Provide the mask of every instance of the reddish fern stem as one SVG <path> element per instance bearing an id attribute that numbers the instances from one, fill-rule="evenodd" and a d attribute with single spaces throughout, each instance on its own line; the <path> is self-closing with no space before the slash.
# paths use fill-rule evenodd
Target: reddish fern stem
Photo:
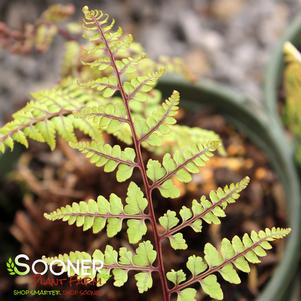
<path id="1" fill-rule="evenodd" d="M 134 145 L 137 157 L 138 163 L 138 167 L 140 171 L 143 181 L 145 190 L 146 197 L 148 201 L 149 210 L 150 218 L 152 229 L 154 236 L 155 248 L 157 252 L 158 258 L 158 270 L 162 289 L 163 295 L 163 301 L 170 301 L 170 296 L 164 269 L 163 255 L 160 241 L 159 234 L 157 227 L 156 218 L 153 205 L 152 195 L 152 191 L 151 186 L 148 180 L 144 163 L 141 151 L 141 145 L 137 135 L 129 106 L 128 100 L 128 96 L 124 90 L 120 74 L 115 61 L 115 58 L 111 50 L 107 40 L 99 23 L 94 17 L 93 19 L 94 23 L 95 23 L 105 45 L 108 54 L 110 58 L 112 67 L 116 76 L 118 83 L 118 90 L 120 91 L 126 110 L 132 135 Z"/>
<path id="2" fill-rule="evenodd" d="M 109 114 L 103 113 L 90 113 L 88 114 L 87 115 L 87 116 L 91 116 L 102 117 L 114 120 L 116 120 L 122 123 L 122 122 L 127 123 L 128 123 L 128 120 L 125 118 Z"/>
<path id="3" fill-rule="evenodd" d="M 108 214 L 92 213 L 88 212 L 82 213 L 83 212 L 79 212 L 77 213 L 66 213 L 61 215 L 66 216 L 80 216 L 100 218 L 106 218 L 104 219 L 110 218 L 129 219 L 137 219 L 144 220 L 149 219 L 149 215 L 145 214 L 121 214 L 112 214 L 106 213 Z"/>

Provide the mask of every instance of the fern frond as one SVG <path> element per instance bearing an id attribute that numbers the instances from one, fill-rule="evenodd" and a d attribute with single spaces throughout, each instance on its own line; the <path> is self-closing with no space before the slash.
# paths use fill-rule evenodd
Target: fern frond
<path id="1" fill-rule="evenodd" d="M 225 155 L 226 151 L 219 135 L 212 131 L 196 127 L 190 127 L 182 125 L 175 124 L 170 127 L 170 130 L 166 129 L 166 132 L 163 133 L 161 139 L 156 139 L 157 144 L 155 145 L 153 144 L 143 143 L 142 146 L 151 152 L 155 154 L 160 155 L 167 153 L 165 152 L 173 153 L 177 150 L 183 149 L 188 145 L 198 144 L 199 143 L 204 144 L 209 141 L 219 141 L 220 143 L 217 149 L 220 155 Z M 139 114 L 140 119 L 141 118 Z"/>
<path id="2" fill-rule="evenodd" d="M 145 55 L 142 49 L 136 47 L 135 53 L 130 53 L 130 49 L 133 48 L 133 39 L 131 35 L 124 35 L 122 29 L 118 26 L 115 30 L 115 20 L 108 17 L 108 15 L 99 10 L 89 10 L 88 7 L 83 7 L 84 19 L 83 25 L 84 29 L 84 37 L 93 44 L 85 48 L 83 59 L 84 63 L 105 73 L 109 77 L 115 73 L 114 69 L 118 70 L 119 76 L 125 76 L 135 71 L 135 68 L 130 68 L 134 65 L 139 63 L 143 59 Z M 114 62 L 112 66 L 112 57 L 114 57 Z"/>
<path id="3" fill-rule="evenodd" d="M 0 152 L 4 152 L 7 146 L 12 150 L 16 141 L 28 148 L 28 138 L 41 142 L 47 143 L 53 151 L 55 147 L 56 143 L 55 135 L 59 135 L 68 142 L 76 142 L 76 137 L 73 130 L 79 129 L 93 138 L 99 136 L 96 126 L 85 120 L 75 120 L 73 114 L 81 110 L 87 103 L 92 104 L 97 104 L 99 100 L 96 95 L 91 101 L 91 96 L 89 92 L 73 84 L 71 80 L 67 80 L 53 89 L 41 91 L 33 94 L 33 100 L 28 103 L 24 108 L 13 114 L 13 120 L 5 125 L 0 130 Z"/>
<path id="4" fill-rule="evenodd" d="M 175 90 L 170 97 L 160 106 L 152 112 L 152 114 L 145 120 L 142 116 L 139 120 L 135 119 L 135 124 L 136 130 L 139 136 L 139 143 L 145 143 L 149 145 L 157 145 L 161 143 L 163 136 L 164 136 L 170 133 L 170 125 L 176 124 L 176 119 L 174 118 L 178 110 L 179 98 L 179 93 Z"/>
<path id="5" fill-rule="evenodd" d="M 74 41 L 69 41 L 64 44 L 65 50 L 63 60 L 61 66 L 61 77 L 64 78 L 68 76 L 75 76 L 78 74 L 78 70 L 80 65 L 80 44 Z"/>
<path id="6" fill-rule="evenodd" d="M 150 159 L 147 164 L 147 175 L 153 182 L 151 189 L 158 189 L 163 197 L 169 197 L 174 198 L 179 197 L 180 193 L 179 189 L 172 182 L 171 178 L 174 177 L 180 182 L 187 183 L 192 180 L 191 174 L 198 173 L 200 167 L 205 165 L 205 162 L 209 160 L 213 153 L 220 145 L 219 141 L 210 141 L 205 144 L 191 145 L 182 150 L 177 150 L 172 156 L 168 153 L 165 154 L 163 158 L 162 164 L 156 160 Z"/>
<path id="7" fill-rule="evenodd" d="M 121 231 L 122 227 L 123 221 L 127 220 L 128 231 L 127 229 L 129 242 L 132 244 L 138 243 L 147 232 L 147 228 L 145 222 L 149 217 L 145 212 L 147 205 L 147 201 L 144 197 L 143 193 L 137 185 L 133 182 L 131 182 L 128 188 L 126 201 L 126 205 L 124 207 L 120 198 L 115 194 L 111 194 L 109 200 L 100 195 L 96 201 L 91 199 L 86 202 L 82 201 L 78 203 L 73 202 L 72 205 L 67 205 L 66 207 L 62 207 L 48 214 L 44 214 L 45 218 L 52 221 L 61 220 L 66 222 L 70 225 L 74 224 L 78 227 L 83 227 L 83 232 L 91 228 L 94 234 L 98 233 L 106 227 L 106 230 L 108 237 L 113 237 Z"/>
<path id="8" fill-rule="evenodd" d="M 124 87 L 125 91 L 127 94 L 127 99 L 133 103 L 136 102 L 144 102 L 146 98 L 145 99 L 145 94 L 150 91 L 153 90 L 156 85 L 159 78 L 163 75 L 164 71 L 163 69 L 158 70 L 160 71 L 155 72 L 142 76 L 140 76 L 124 82 Z"/>
<path id="9" fill-rule="evenodd" d="M 81 85 L 83 85 L 88 88 L 94 89 L 101 93 L 102 96 L 106 98 L 109 98 L 115 94 L 115 93 L 118 89 L 118 85 L 117 80 L 115 77 L 116 76 L 111 75 L 111 76 L 104 77 L 93 80 L 85 83 Z"/>
<path id="10" fill-rule="evenodd" d="M 164 68 L 165 72 L 168 73 L 173 74 L 177 74 L 181 76 L 190 81 L 194 79 L 191 74 L 191 73 L 188 68 L 180 57 L 159 56 L 157 63 L 161 68 Z"/>
<path id="11" fill-rule="evenodd" d="M 69 259 L 73 263 L 83 260 L 90 261 L 94 260 L 96 262 L 103 262 L 103 266 L 101 269 L 93 270 L 91 265 L 90 269 L 85 269 L 85 276 L 81 273 L 75 274 L 74 269 L 70 269 L 69 277 L 76 275 L 81 279 L 87 278 L 91 281 L 96 278 L 97 282 L 97 286 L 103 286 L 113 276 L 114 280 L 113 284 L 117 287 L 123 286 L 128 280 L 128 271 L 136 271 L 135 277 L 137 286 L 139 293 L 143 293 L 152 287 L 153 282 L 152 279 L 152 273 L 158 269 L 152 265 L 156 261 L 157 254 L 150 241 L 141 242 L 134 253 L 126 248 L 121 246 L 118 253 L 112 246 L 107 245 L 104 252 L 96 249 L 91 256 L 89 253 L 76 251 L 68 254 L 61 254 L 55 257 L 47 257 L 43 256 L 42 259 L 46 262 L 58 265 L 58 260 L 66 264 Z"/>
<path id="12" fill-rule="evenodd" d="M 99 10 L 89 10 L 87 6 L 83 8 L 84 18 L 84 28 L 85 32 L 84 37 L 94 45 L 86 48 L 86 59 L 85 63 L 101 71 L 107 73 L 105 77 L 89 83 L 90 86 L 96 88 L 103 93 L 105 97 L 113 96 L 116 91 L 120 89 L 118 80 L 121 80 L 122 75 L 125 79 L 123 82 L 123 87 L 127 95 L 128 100 L 138 101 L 145 100 L 145 93 L 153 89 L 156 84 L 159 77 L 163 74 L 163 70 L 158 68 L 155 70 L 153 69 L 148 75 L 145 71 L 142 75 L 137 74 L 137 68 L 131 68 L 145 60 L 145 54 L 142 48 L 138 47 L 135 48 L 136 54 L 124 55 L 129 53 L 129 49 L 134 45 L 131 35 L 124 35 L 120 27 L 114 30 L 115 19 L 110 19 L 108 15 Z"/>
<path id="13" fill-rule="evenodd" d="M 219 141 L 220 143 L 218 149 L 219 154 L 224 155 L 226 154 L 222 141 L 221 137 L 213 131 L 208 130 L 197 127 L 190 127 L 183 125 L 179 125 L 177 124 L 172 126 L 172 129 L 167 136 L 164 136 L 164 139 L 159 147 L 151 149 L 157 154 L 168 152 L 173 152 L 178 149 L 182 149 L 188 145 L 200 143 L 205 143 L 209 141 Z"/>
<path id="14" fill-rule="evenodd" d="M 71 143 L 70 146 L 78 150 L 82 153 L 89 159 L 91 163 L 96 165 L 98 167 L 104 166 L 104 172 L 113 172 L 117 167 L 116 178 L 118 182 L 123 182 L 130 178 L 132 175 L 134 168 L 137 167 L 137 163 L 135 161 L 136 154 L 133 148 L 128 147 L 121 151 L 121 147 L 118 145 L 113 146 L 99 142 L 91 141 L 93 142 L 87 142 Z"/>
<path id="15" fill-rule="evenodd" d="M 266 250 L 272 249 L 270 242 L 282 238 L 289 234 L 291 230 L 273 227 L 272 229 L 267 229 L 258 232 L 252 231 L 250 235 L 244 234 L 242 239 L 237 236 L 233 237 L 232 241 L 225 238 L 222 241 L 220 250 L 217 250 L 212 244 L 208 243 L 205 245 L 204 252 L 204 258 L 194 255 L 189 257 L 186 265 L 192 276 L 189 280 L 185 281 L 187 276 L 181 272 L 181 279 L 180 283 L 170 290 L 170 293 L 178 293 L 178 300 L 183 300 L 180 298 L 182 290 L 198 282 L 201 286 L 203 291 L 213 299 L 222 300 L 223 298 L 223 293 L 221 287 L 215 274 L 218 273 L 228 282 L 236 284 L 240 283 L 240 278 L 234 267 L 241 271 L 248 273 L 250 270 L 249 263 L 260 263 L 260 258 L 266 255 Z M 175 279 L 178 279 L 179 271 L 171 271 L 168 275 L 168 279 L 175 284 Z"/>
<path id="16" fill-rule="evenodd" d="M 201 197 L 199 203 L 195 198 L 192 202 L 192 207 L 190 208 L 183 206 L 179 213 L 182 220 L 181 224 L 175 211 L 168 210 L 163 216 L 158 219 L 165 231 L 161 235 L 161 239 L 168 238 L 172 247 L 176 249 L 182 248 L 186 249 L 187 247 L 186 243 L 181 233 L 177 233 L 187 227 L 191 227 L 196 232 L 202 232 L 202 223 L 203 221 L 209 224 L 221 224 L 220 217 L 226 217 L 225 210 L 228 205 L 235 202 L 240 196 L 240 192 L 246 188 L 250 180 L 247 176 L 239 182 L 227 185 L 223 188 L 219 188 L 215 191 L 211 191 L 208 200 L 205 195 Z M 176 242 L 180 240 L 180 245 Z"/>
<path id="17" fill-rule="evenodd" d="M 44 52 L 48 49 L 57 35 L 60 35 L 69 40 L 76 38 L 65 28 L 61 27 L 59 23 L 65 21 L 73 14 L 75 10 L 73 5 L 69 4 L 66 5 L 56 4 L 50 6 L 33 24 L 25 23 L 24 29 L 19 31 L 8 27 L 5 23 L 0 22 L 0 46 L 7 49 L 13 53 L 24 54 L 30 53 L 34 50 Z"/>
<path id="18" fill-rule="evenodd" d="M 116 97 L 109 102 L 105 104 L 97 106 L 93 106 L 85 107 L 74 116 L 83 120 L 90 120 L 94 124 L 100 129 L 106 132 L 115 136 L 124 142 L 128 144 L 132 143 L 131 133 L 127 116 L 126 112 L 121 99 Z"/>
<path id="19" fill-rule="evenodd" d="M 54 4 L 50 6 L 42 13 L 40 19 L 50 22 L 60 22 L 64 21 L 74 14 L 75 10 L 75 7 L 71 4 L 64 5 L 60 4 Z"/>
<path id="20" fill-rule="evenodd" d="M 113 97 L 110 101 L 100 105 L 96 106 L 89 106 L 85 107 L 74 114 L 75 117 L 80 119 L 84 122 L 85 121 L 89 121 L 102 131 L 104 131 L 109 134 L 113 135 L 121 141 L 128 145 L 132 145 L 132 137 L 130 128 L 129 123 L 126 112 L 121 99 L 117 97 Z"/>

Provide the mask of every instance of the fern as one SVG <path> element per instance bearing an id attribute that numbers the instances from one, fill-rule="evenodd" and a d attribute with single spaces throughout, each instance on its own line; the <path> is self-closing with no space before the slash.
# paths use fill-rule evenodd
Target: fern
<path id="1" fill-rule="evenodd" d="M 90 104 L 102 102 L 100 98 L 79 87 L 70 79 L 63 82 L 55 88 L 38 92 L 32 94 L 33 98 L 25 107 L 13 115 L 13 120 L 0 129 L 0 151 L 3 153 L 8 146 L 13 151 L 15 141 L 20 143 L 28 148 L 28 138 L 41 142 L 47 143 L 54 150 L 56 143 L 56 133 L 69 142 L 73 142 L 77 141 L 74 130 L 78 129 L 92 137 L 99 138 L 99 133 L 96 126 L 87 120 L 82 120 L 75 118 L 74 114 L 79 111 L 89 103 Z"/>
<path id="2" fill-rule="evenodd" d="M 275 228 L 244 235 L 242 240 L 236 236 L 231 241 L 222 239 L 220 251 L 209 243 L 205 245 L 204 256 L 194 255 L 188 257 L 186 267 L 192 275 L 188 279 L 184 270 L 172 270 L 166 273 L 164 265 L 163 243 L 168 239 L 173 250 L 183 250 L 189 247 L 181 231 L 188 226 L 198 233 L 202 231 L 202 223 L 219 224 L 225 215 L 227 206 L 237 201 L 242 190 L 249 184 L 249 177 L 210 192 L 209 197 L 202 196 L 197 200 L 192 200 L 189 208 L 184 206 L 177 212 L 169 210 L 157 220 L 154 209 L 153 193 L 157 188 L 164 198 L 177 198 L 180 194 L 176 182 L 189 183 L 216 151 L 225 154 L 220 137 L 211 131 L 176 124 L 180 95 L 176 90 L 161 104 L 161 92 L 155 89 L 158 79 L 167 71 L 184 72 L 178 59 L 162 59 L 156 62 L 148 57 L 141 46 L 133 41 L 132 36 L 124 33 L 108 15 L 99 10 L 90 10 L 85 5 L 83 25 L 85 44 L 68 43 L 62 74 L 67 76 L 76 75 L 76 79 L 67 79 L 51 90 L 35 93 L 31 102 L 13 116 L 13 120 L 0 130 L 0 149 L 3 153 L 7 147 L 13 148 L 16 141 L 28 147 L 28 138 L 47 143 L 54 149 L 57 134 L 67 141 L 71 147 L 82 153 L 97 167 L 103 167 L 105 172 L 115 172 L 118 183 L 130 180 L 125 200 L 113 193 L 107 198 L 101 195 L 96 199 L 76 202 L 44 215 L 50 221 L 60 220 L 97 234 L 104 230 L 108 238 L 114 237 L 127 227 L 128 243 L 136 249 L 121 247 L 118 251 L 108 244 L 103 251 L 97 249 L 92 254 L 76 251 L 54 257 L 42 257 L 49 262 L 59 261 L 93 259 L 101 260 L 104 264 L 102 270 L 89 269 L 89 280 L 96 279 L 99 286 L 105 285 L 112 277 L 114 286 L 123 286 L 128 280 L 128 272 L 133 271 L 139 293 L 146 293 L 153 285 L 153 273 L 158 274 L 162 291 L 162 300 L 169 301 L 175 293 L 178 301 L 195 300 L 196 290 L 190 287 L 198 282 L 206 294 L 215 299 L 223 299 L 222 291 L 216 276 L 217 272 L 227 281 L 237 284 L 241 279 L 234 268 L 249 273 L 249 263 L 258 263 L 261 256 L 271 247 L 269 242 L 287 235 L 290 230 Z M 115 145 L 110 144 L 108 139 L 103 139 L 103 133 L 112 135 L 122 142 L 122 148 L 114 138 Z M 134 170 L 144 183 L 142 188 L 132 181 Z M 89 135 L 89 139 L 80 140 L 75 133 L 76 128 Z M 142 153 L 145 147 L 151 156 L 147 163 Z M 79 272 L 77 276 L 81 278 L 87 277 Z M 148 234 L 152 241 L 143 239 Z M 84 65 L 78 66 L 80 58 Z M 175 285 L 171 288 L 168 281 Z"/>
<path id="3" fill-rule="evenodd" d="M 145 120 L 141 115 L 140 119 L 136 118 L 134 121 L 137 132 L 139 136 L 139 141 L 153 146 L 160 145 L 160 141 L 162 141 L 163 136 L 170 133 L 170 125 L 176 124 L 176 119 L 174 118 L 178 110 L 179 98 L 180 97 L 178 92 L 174 91 L 170 97 L 162 105 L 152 112 L 152 114 Z"/>
<path id="4" fill-rule="evenodd" d="M 87 278 L 91 279 L 96 278 L 97 282 L 97 286 L 102 286 L 113 276 L 114 280 L 114 284 L 117 288 L 122 286 L 128 281 L 128 271 L 140 271 L 135 276 L 137 287 L 140 293 L 146 292 L 153 284 L 152 277 L 152 273 L 157 271 L 157 268 L 152 264 L 156 261 L 157 254 L 150 241 L 141 242 L 134 253 L 124 247 L 121 247 L 118 252 L 111 247 L 113 246 L 107 245 L 104 252 L 96 249 L 91 256 L 89 253 L 76 251 L 69 254 L 65 254 L 54 257 L 43 257 L 43 261 L 51 263 L 55 260 L 59 260 L 66 263 L 68 259 L 75 263 L 78 260 L 91 260 L 91 259 L 103 261 L 104 265 L 102 271 L 96 274 L 91 267 L 91 269 L 87 271 L 89 275 L 88 276 L 76 275 L 80 278 Z"/>
<path id="5" fill-rule="evenodd" d="M 186 266 L 191 274 L 190 280 L 186 280 L 186 275 L 182 270 L 178 271 L 173 270 L 167 273 L 167 279 L 175 285 L 170 291 L 171 294 L 176 293 L 178 296 L 177 300 L 195 300 L 196 294 L 196 290 L 188 287 L 196 283 L 200 284 L 204 292 L 214 299 L 219 300 L 223 300 L 223 293 L 221 287 L 215 274 L 219 273 L 225 281 L 238 285 L 241 281 L 237 272 L 234 268 L 246 273 L 250 272 L 249 263 L 255 264 L 260 262 L 260 257 L 267 255 L 266 251 L 272 248 L 270 242 L 283 237 L 289 234 L 290 229 L 273 228 L 258 232 L 252 231 L 250 235 L 245 233 L 242 239 L 235 235 L 231 241 L 226 238 L 222 239 L 220 250 L 218 250 L 210 243 L 206 243 L 204 250 L 204 258 L 196 255 L 190 256 L 187 261 Z"/>
<path id="6" fill-rule="evenodd" d="M 73 5 L 69 4 L 65 5 L 59 4 L 54 4 L 49 7 L 33 24 L 26 24 L 23 31 L 17 31 L 10 28 L 4 23 L 0 22 L 0 46 L 14 53 L 23 54 L 27 54 L 36 51 L 43 52 L 47 51 L 56 36 L 59 35 L 68 40 L 74 40 L 78 39 L 78 35 L 74 35 L 74 31 L 70 28 L 62 26 L 62 23 L 68 20 L 73 14 L 75 10 Z"/>
<path id="7" fill-rule="evenodd" d="M 105 199 L 103 196 L 99 196 L 96 201 L 91 199 L 86 202 L 74 203 L 58 209 L 50 214 L 45 214 L 45 217 L 50 220 L 62 220 L 66 222 L 70 225 L 74 224 L 78 227 L 83 227 L 83 231 L 85 231 L 92 228 L 94 235 L 107 227 L 107 237 L 113 237 L 121 231 L 123 220 L 127 218 L 128 234 L 129 242 L 134 244 L 140 241 L 147 231 L 145 220 L 149 218 L 145 213 L 145 210 L 147 206 L 147 201 L 144 197 L 143 193 L 137 185 L 133 182 L 131 182 L 128 188 L 126 203 L 124 207 L 121 200 L 116 194 L 111 194 L 109 200 Z"/>
<path id="8" fill-rule="evenodd" d="M 180 224 L 180 220 L 177 216 L 176 212 L 169 210 L 161 217 L 159 218 L 159 222 L 165 231 L 161 236 L 160 239 L 169 238 L 172 249 L 187 249 L 187 245 L 182 234 L 178 232 L 189 226 L 196 232 L 202 232 L 202 225 L 203 221 L 209 224 L 221 224 L 220 217 L 226 217 L 225 210 L 228 205 L 235 202 L 239 197 L 239 193 L 244 189 L 245 189 L 249 182 L 249 178 L 247 177 L 239 182 L 223 188 L 219 188 L 215 191 L 211 191 L 209 195 L 210 200 L 207 199 L 206 196 L 202 196 L 199 202 L 193 199 L 191 209 L 184 206 L 180 210 L 179 214 L 182 220 Z"/>
<path id="9" fill-rule="evenodd" d="M 191 174 L 199 173 L 199 168 L 205 165 L 208 160 L 213 154 L 213 153 L 219 146 L 219 141 L 211 141 L 203 145 L 202 144 L 196 145 L 191 145 L 181 150 L 175 152 L 172 157 L 168 152 L 164 155 L 162 164 L 157 160 L 150 159 L 147 164 L 147 169 L 146 174 L 153 182 L 151 186 L 151 190 L 158 188 L 163 197 L 168 197 L 175 198 L 180 196 L 180 192 L 172 180 L 173 177 L 179 181 L 185 183 L 189 183 L 192 179 Z"/>
<path id="10" fill-rule="evenodd" d="M 89 143 L 85 142 L 78 143 L 70 144 L 72 146 L 80 151 L 88 157 L 92 163 L 99 167 L 104 166 L 104 172 L 113 172 L 117 167 L 116 178 L 118 182 L 123 182 L 132 177 L 133 169 L 139 165 L 134 161 L 136 156 L 135 152 L 133 148 L 126 148 L 122 151 L 119 145 L 112 146 L 108 144 L 105 144 L 94 142 Z"/>

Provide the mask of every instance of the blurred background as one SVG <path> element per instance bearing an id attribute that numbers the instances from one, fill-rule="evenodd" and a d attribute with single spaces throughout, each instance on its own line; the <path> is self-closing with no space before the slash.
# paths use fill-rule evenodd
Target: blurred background
<path id="1" fill-rule="evenodd" d="M 12 28 L 19 29 L 27 22 L 32 22 L 52 3 L 72 3 L 76 5 L 77 11 L 75 18 L 79 16 L 83 5 L 87 4 L 93 7 L 100 7 L 115 17 L 126 30 L 133 33 L 137 40 L 143 44 L 149 54 L 155 57 L 163 54 L 183 57 L 187 65 L 200 77 L 211 78 L 230 85 L 236 90 L 243 92 L 259 103 L 261 96 L 261 88 L 265 65 L 277 40 L 281 35 L 288 24 L 301 7 L 301 1 L 297 0 L 186 0 L 133 0 L 63 1 L 47 0 L 43 1 L 25 0 L 0 0 L 0 20 L 8 23 Z M 0 64 L 1 68 L 0 77 L 0 120 L 4 118 L 12 111 L 14 106 L 25 98 L 29 92 L 51 85 L 58 79 L 60 59 L 62 55 L 62 43 L 57 39 L 49 52 L 45 54 L 36 54 L 25 57 L 10 54 L 0 48 Z"/>

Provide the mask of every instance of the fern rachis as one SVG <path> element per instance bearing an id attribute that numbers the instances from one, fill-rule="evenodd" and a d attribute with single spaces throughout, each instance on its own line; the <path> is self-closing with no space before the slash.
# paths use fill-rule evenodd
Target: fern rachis
<path id="1" fill-rule="evenodd" d="M 7 146 L 12 149 L 16 141 L 28 146 L 27 138 L 48 143 L 53 150 L 55 146 L 55 136 L 57 132 L 73 148 L 84 154 L 92 163 L 108 172 L 116 171 L 117 182 L 123 182 L 131 178 L 134 170 L 138 170 L 143 184 L 143 189 L 130 180 L 125 200 L 113 193 L 107 198 L 101 195 L 95 200 L 83 201 L 66 206 L 44 215 L 50 221 L 61 220 L 96 234 L 105 230 L 109 239 L 118 234 L 126 223 L 129 245 L 137 245 L 134 251 L 129 248 L 121 247 L 118 251 L 108 244 L 103 252 L 97 249 L 91 254 L 77 251 L 51 258 L 43 258 L 50 261 L 57 259 L 64 260 L 96 259 L 104 261 L 104 266 L 100 273 L 91 272 L 91 278 L 97 278 L 97 285 L 102 286 L 113 276 L 115 286 L 120 287 L 128 281 L 128 271 L 133 271 L 139 293 L 147 292 L 153 285 L 152 273 L 158 273 L 164 301 L 169 301 L 175 293 L 178 301 L 195 300 L 196 290 L 190 286 L 199 282 L 204 292 L 212 298 L 223 299 L 223 294 L 215 274 L 219 273 L 226 281 L 237 284 L 240 280 L 235 268 L 244 272 L 249 272 L 249 263 L 257 263 L 271 246 L 269 242 L 287 235 L 290 230 L 275 228 L 244 235 L 242 239 L 236 236 L 231 241 L 223 239 L 219 250 L 209 243 L 205 244 L 204 257 L 193 255 L 187 259 L 186 268 L 192 275 L 187 281 L 185 271 L 165 271 L 162 246 L 164 240 L 168 239 L 172 250 L 183 250 L 189 248 L 181 230 L 189 226 L 197 233 L 201 233 L 203 223 L 219 224 L 224 216 L 226 207 L 237 200 L 241 191 L 247 187 L 250 178 L 243 179 L 239 182 L 213 191 L 208 196 L 201 196 L 199 200 L 193 199 L 189 208 L 184 206 L 177 212 L 169 210 L 159 218 L 155 215 L 153 193 L 156 188 L 164 198 L 177 198 L 180 193 L 174 181 L 185 183 L 192 182 L 192 175 L 199 173 L 200 169 L 213 155 L 216 150 L 223 151 L 221 140 L 215 133 L 199 129 L 176 125 L 176 116 L 178 111 L 179 93 L 175 90 L 170 97 L 161 104 L 160 92 L 155 89 L 157 81 L 165 71 L 162 63 L 157 63 L 148 58 L 141 47 L 134 43 L 131 36 L 123 34 L 121 28 L 114 30 L 114 20 L 109 21 L 109 16 L 98 10 L 90 10 L 84 6 L 84 36 L 87 41 L 82 56 L 83 62 L 89 69 L 87 80 L 79 74 L 79 85 L 70 80 L 60 83 L 56 89 L 35 95 L 35 100 L 13 116 L 14 120 L 0 129 L 0 150 L 4 152 Z M 122 148 L 117 144 L 112 146 L 103 138 L 102 133 L 112 134 L 128 146 Z M 157 154 L 164 154 L 161 161 L 152 159 L 144 163 L 143 154 L 144 148 Z M 73 129 L 79 129 L 87 133 L 90 137 L 89 141 L 78 141 Z M 146 221 L 151 225 L 152 241 L 142 239 L 148 232 Z M 170 146 L 167 153 L 163 145 L 167 140 Z M 166 64 L 166 69 L 170 69 L 170 65 Z"/>

